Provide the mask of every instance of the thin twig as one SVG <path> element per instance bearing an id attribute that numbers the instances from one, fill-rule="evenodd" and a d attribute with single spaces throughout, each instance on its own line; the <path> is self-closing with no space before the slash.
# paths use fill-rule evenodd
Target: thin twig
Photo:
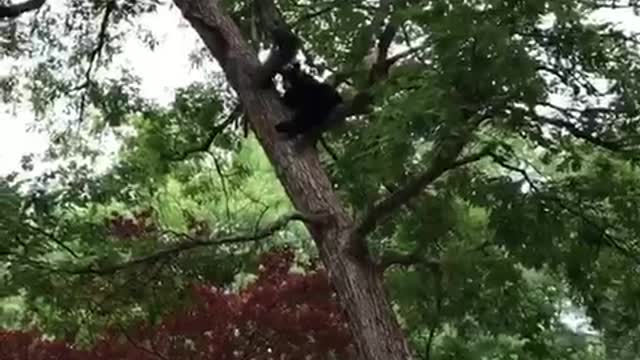
<path id="1" fill-rule="evenodd" d="M 241 104 L 237 104 L 227 118 L 221 123 L 213 128 L 204 142 L 196 145 L 186 150 L 181 153 L 171 157 L 169 161 L 182 161 L 186 159 L 190 156 L 196 153 L 203 152 L 208 152 L 208 151 L 216 137 L 220 134 L 239 117 L 240 117 L 242 113 L 242 109 Z"/>
<path id="2" fill-rule="evenodd" d="M 90 88 L 92 81 L 91 77 L 95 63 L 99 60 L 100 54 L 106 43 L 108 26 L 110 16 L 115 9 L 117 5 L 115 0 L 109 0 L 106 4 L 105 11 L 102 20 L 97 38 L 97 43 L 94 49 L 89 53 L 89 63 L 86 71 L 85 72 L 85 82 L 72 90 Z M 87 93 L 83 92 L 80 99 L 79 122 L 83 119 L 86 106 Z"/>
<path id="3" fill-rule="evenodd" d="M 232 219 L 231 218 L 229 203 L 230 196 L 227 187 L 226 181 L 226 177 L 223 172 L 222 167 L 217 156 L 213 155 L 213 159 L 216 171 L 220 179 L 223 192 L 225 199 L 225 211 L 227 219 L 228 220 Z"/>
<path id="4" fill-rule="evenodd" d="M 169 358 L 158 352 L 140 344 L 128 334 L 127 330 L 122 327 L 121 325 L 117 325 L 120 330 L 121 333 L 126 339 L 133 347 L 146 353 L 153 356 L 163 360 L 169 360 Z"/>
<path id="5" fill-rule="evenodd" d="M 46 231 L 38 226 L 30 224 L 27 222 L 22 223 L 31 230 L 37 233 L 46 237 L 53 242 L 59 246 L 76 259 L 80 256 L 72 249 L 59 239 L 53 234 Z"/>

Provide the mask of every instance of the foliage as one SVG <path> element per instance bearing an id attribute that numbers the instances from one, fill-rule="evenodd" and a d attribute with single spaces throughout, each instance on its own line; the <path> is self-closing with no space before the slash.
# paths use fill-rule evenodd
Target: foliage
<path id="1" fill-rule="evenodd" d="M 80 171 L 69 175 L 64 168 L 58 174 L 62 189 L 51 194 L 36 190 L 26 196 L 14 185 L 6 181 L 4 229 L 5 234 L 15 240 L 5 242 L 3 250 L 8 261 L 2 288 L 6 295 L 20 295 L 24 302 L 21 319 L 28 324 L 35 322 L 55 336 L 75 337 L 81 342 L 92 341 L 104 326 L 110 323 L 125 323 L 143 319 L 153 322 L 165 311 L 183 301 L 193 280 L 203 281 L 216 286 L 240 286 L 256 268 L 256 255 L 274 247 L 286 245 L 297 248 L 301 260 L 309 259 L 313 252 L 294 234 L 301 233 L 301 228 L 277 237 L 275 233 L 271 242 L 239 242 L 216 246 L 215 239 L 243 232 L 250 235 L 283 214 L 288 208 L 278 185 L 272 180 L 273 189 L 268 197 L 258 195 L 269 185 L 264 182 L 273 177 L 264 157 L 254 155 L 255 143 L 249 142 L 238 155 L 242 160 L 238 166 L 251 166 L 238 175 L 225 175 L 227 171 L 233 172 L 234 163 L 224 162 L 221 174 L 214 169 L 207 173 L 191 166 L 178 164 L 174 169 L 178 177 L 156 174 L 154 162 L 143 162 L 133 172 L 129 166 L 117 167 L 103 177 L 96 178 Z M 121 187 L 135 174 L 155 174 L 144 179 L 146 183 L 157 188 L 152 192 L 134 183 Z M 179 243 L 214 240 L 201 251 L 179 249 Z M 97 190 L 97 196 L 89 201 L 79 187 Z M 134 198 L 141 206 L 143 198 L 147 206 L 131 208 Z M 25 262 L 24 250 L 34 260 Z M 147 261 L 136 261 L 156 253 Z M 49 269 L 46 277 L 41 276 L 43 269 Z M 67 176 L 71 177 L 69 185 L 65 184 Z M 202 193 L 203 186 L 211 191 Z"/>
<path id="2" fill-rule="evenodd" d="M 369 84 L 363 59 L 387 24 L 398 25 L 389 54 L 399 58 L 385 80 L 366 89 L 374 95 L 373 113 L 351 117 L 343 130 L 330 133 L 319 153 L 341 199 L 356 217 L 367 213 L 373 204 L 427 171 L 439 146 L 480 118 L 460 156 L 480 154 L 478 160 L 448 170 L 368 237 L 368 245 L 384 273 L 396 313 L 419 356 L 425 359 L 635 359 L 640 351 L 640 277 L 638 273 L 640 226 L 640 175 L 639 171 L 640 63 L 637 34 L 596 17 L 603 12 L 632 15 L 633 2 L 572 0 L 478 0 L 392 1 L 335 1 L 277 1 L 282 15 L 305 41 L 304 56 L 310 72 L 342 81 L 339 89 L 346 94 L 358 93 Z M 109 11 L 105 1 L 69 2 L 59 8 L 47 3 L 43 11 L 19 18 L 3 33 L 8 39 L 1 54 L 14 57 L 14 68 L 1 80 L 3 98 L 12 104 L 29 103 L 52 135 L 51 154 L 76 160 L 27 183 L 10 178 L 0 183 L 0 249 L 3 304 L 22 310 L 0 312 L 3 325 L 26 328 L 36 323 L 46 334 L 66 342 L 43 342 L 31 349 L 88 345 L 108 326 L 143 323 L 135 340 L 168 346 L 167 328 L 180 336 L 212 327 L 211 317 L 226 309 L 227 323 L 239 328 L 251 325 L 242 318 L 271 301 L 253 285 L 268 280 L 262 272 L 257 281 L 236 295 L 201 290 L 201 306 L 189 318 L 191 328 L 167 322 L 166 311 L 186 302 L 193 282 L 229 289 L 244 288 L 258 268 L 256 254 L 287 244 L 303 262 L 317 257 L 302 226 L 289 226 L 266 240 L 203 248 L 118 268 L 134 259 L 143 259 L 197 236 L 219 239 L 234 234 L 250 234 L 292 209 L 268 161 L 253 138 L 244 139 L 234 94 L 217 81 L 205 81 L 177 90 L 174 103 L 160 107 L 139 94 L 136 75 L 110 67 L 122 52 L 122 42 L 141 16 L 154 16 L 160 9 L 155 1 L 126 2 Z M 321 350 L 344 348 L 347 340 L 331 306 L 309 328 L 284 310 L 313 318 L 316 314 L 302 308 L 301 285 L 315 287 L 328 307 L 327 286 L 322 275 L 285 275 L 289 284 L 272 295 L 286 307 L 272 320 L 263 319 L 270 345 L 291 356 L 297 351 L 315 352 L 302 336 L 316 331 Z M 82 147 L 100 132 L 112 133 L 123 145 L 114 166 L 97 175 Z M 225 1 L 244 34 L 255 48 L 268 46 L 269 33 L 255 16 L 254 1 Z M 140 357 L 148 356 L 113 332 L 115 337 L 100 342 Z M 250 351 L 264 345 L 241 337 L 223 349 Z M 5 333 L 16 346 L 40 339 L 34 333 Z M 587 331 L 568 325 L 567 314 L 584 311 Z M 79 140 L 67 122 L 90 128 Z M 60 105 L 69 106 L 67 118 L 51 111 Z M 102 18 L 110 19 L 107 32 L 99 30 Z M 209 339 L 198 337 L 192 346 L 210 344 Z M 257 303 L 240 302 L 249 293 Z M 107 77 L 95 69 L 111 69 Z"/>
<path id="3" fill-rule="evenodd" d="M 66 342 L 45 340 L 36 332 L 5 331 L 0 333 L 0 356 L 6 360 L 61 359 L 77 360 L 86 359 L 212 359 L 236 359 L 240 356 L 261 359 L 275 358 L 284 359 L 321 359 L 331 353 L 345 353 L 349 344 L 349 334 L 337 302 L 324 273 L 320 271 L 298 274 L 289 272 L 294 258 L 292 251 L 277 251 L 264 256 L 257 279 L 249 286 L 238 293 L 231 293 L 221 288 L 203 285 L 193 286 L 194 297 L 192 306 L 167 315 L 156 325 L 140 324 L 131 330 L 113 329 L 104 335 L 89 349 L 78 349 Z"/>

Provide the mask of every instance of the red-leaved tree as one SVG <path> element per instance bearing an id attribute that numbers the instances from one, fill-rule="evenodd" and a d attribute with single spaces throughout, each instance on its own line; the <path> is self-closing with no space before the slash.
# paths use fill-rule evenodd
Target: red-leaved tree
<path id="1" fill-rule="evenodd" d="M 109 331 L 99 339 L 92 348 L 82 350 L 64 342 L 44 340 L 37 332 L 0 331 L 0 360 L 98 360 L 219 359 L 324 359 L 332 352 L 340 358 L 350 350 L 350 335 L 333 290 L 324 271 L 320 270 L 304 274 L 290 272 L 294 257 L 291 251 L 276 251 L 263 256 L 257 280 L 238 294 L 208 286 L 198 285 L 193 287 L 195 301 L 192 306 L 169 315 L 158 325 L 152 326 L 141 324 L 128 332 Z"/>

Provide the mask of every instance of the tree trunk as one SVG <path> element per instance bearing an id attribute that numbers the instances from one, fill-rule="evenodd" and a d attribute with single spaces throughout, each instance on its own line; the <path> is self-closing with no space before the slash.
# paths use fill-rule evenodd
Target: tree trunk
<path id="1" fill-rule="evenodd" d="M 322 260 L 347 316 L 359 359 L 378 360 L 413 359 L 408 344 L 392 311 L 384 289 L 382 275 L 367 256 L 356 259 L 347 251 L 350 238 L 355 225 L 333 191 L 331 184 L 319 161 L 316 151 L 309 148 L 303 151 L 295 150 L 292 142 L 279 139 L 273 126 L 288 115 L 280 102 L 274 89 L 261 89 L 255 80 L 260 67 L 257 56 L 248 45 L 236 25 L 220 5 L 218 0 L 174 0 L 186 19 L 191 23 L 222 68 L 229 82 L 237 93 L 255 133 L 276 171 L 277 175 L 297 210 L 307 214 L 326 213 L 331 220 L 321 225 L 307 224 L 308 228 L 318 248 Z"/>

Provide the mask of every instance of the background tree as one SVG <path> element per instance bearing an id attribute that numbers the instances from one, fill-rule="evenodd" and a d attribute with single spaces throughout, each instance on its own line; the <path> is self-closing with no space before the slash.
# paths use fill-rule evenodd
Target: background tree
<path id="1" fill-rule="evenodd" d="M 3 82 L 8 102 L 27 94 L 34 111 L 52 132 L 51 156 L 95 155 L 97 149 L 77 132 L 77 126 L 87 134 L 131 128 L 135 134 L 119 133 L 125 144 L 117 164 L 105 174 L 93 175 L 89 166 L 72 163 L 37 180 L 48 187 L 24 195 L 17 190 L 14 179 L 7 178 L 2 220 L 5 294 L 20 297 L 28 320 L 69 341 L 90 341 L 102 327 L 141 318 L 153 323 L 185 297 L 188 284 L 201 280 L 220 286 L 237 286 L 248 273 L 256 273 L 254 255 L 274 244 L 291 244 L 302 261 L 318 254 L 343 307 L 358 359 L 410 359 L 409 342 L 423 358 L 521 357 L 526 358 L 633 358 L 637 352 L 638 316 L 637 246 L 638 216 L 638 68 L 637 35 L 593 18 L 594 12 L 609 9 L 635 10 L 633 2 L 555 1 L 483 1 L 275 2 L 174 1 L 198 35 L 224 75 L 213 79 L 213 86 L 196 84 L 177 93 L 171 108 L 163 108 L 137 96 L 135 76 L 124 71 L 119 79 L 98 74 L 114 60 L 127 27 L 139 16 L 156 12 L 159 3 L 141 1 L 69 3 L 59 9 L 39 1 L 0 8 L 2 18 L 15 18 L 6 30 L 5 54 L 32 59 L 33 67 L 19 68 Z M 257 50 L 269 48 L 271 30 L 288 23 L 303 40 L 303 53 L 311 72 L 323 73 L 350 98 L 333 120 L 349 119 L 341 130 L 331 132 L 319 152 L 276 138 L 273 125 L 290 115 L 278 101 L 274 89 L 261 89 L 260 79 L 274 70 L 259 63 Z M 568 300 L 584 309 L 596 334 L 574 333 L 565 326 L 562 310 Z M 229 125 L 246 120 L 274 170 L 266 179 L 255 172 L 257 148 Z M 303 235 L 283 234 L 267 245 L 259 241 L 273 235 L 291 220 L 303 220 L 316 246 L 311 248 Z M 65 104 L 74 116 L 62 120 L 50 110 Z M 251 194 L 258 178 L 271 189 Z M 277 177 L 292 204 L 273 185 Z M 134 214 L 135 220 L 121 217 L 123 210 Z"/>

